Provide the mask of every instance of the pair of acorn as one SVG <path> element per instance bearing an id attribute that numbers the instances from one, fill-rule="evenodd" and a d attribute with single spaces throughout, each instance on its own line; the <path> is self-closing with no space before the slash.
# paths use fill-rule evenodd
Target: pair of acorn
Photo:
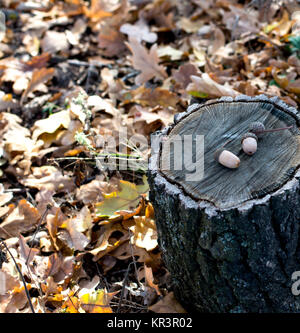
<path id="1" fill-rule="evenodd" d="M 248 132 L 243 135 L 241 139 L 242 148 L 245 154 L 252 156 L 257 150 L 257 145 L 258 139 L 262 137 L 264 133 L 269 132 L 273 132 L 292 128 L 292 126 L 282 128 L 272 129 L 266 129 L 262 122 L 257 121 L 250 124 Z M 224 147 L 228 142 L 221 148 L 217 149 L 214 155 L 215 160 L 222 165 L 228 168 L 234 169 L 239 167 L 240 163 L 240 159 L 234 154 L 228 150 L 224 149 Z"/>

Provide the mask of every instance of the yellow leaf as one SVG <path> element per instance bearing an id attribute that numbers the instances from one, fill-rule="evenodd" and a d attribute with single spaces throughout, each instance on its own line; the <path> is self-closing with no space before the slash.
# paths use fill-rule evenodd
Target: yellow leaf
<path id="1" fill-rule="evenodd" d="M 80 306 L 80 302 L 78 298 L 74 296 L 74 292 L 72 291 L 68 294 L 67 299 L 64 303 L 63 302 L 62 309 L 66 309 L 66 312 L 69 313 L 77 313 L 81 312 L 79 310 Z"/>
<path id="2" fill-rule="evenodd" d="M 102 6 L 101 2 L 98 1 L 100 0 L 92 0 L 90 8 L 84 7 L 83 8 L 84 14 L 88 17 L 94 22 L 96 22 L 108 17 L 112 16 L 112 13 L 104 11 L 102 8 Z"/>
<path id="3" fill-rule="evenodd" d="M 102 290 L 97 290 L 90 293 L 85 294 L 80 297 L 81 305 L 81 306 L 86 312 L 91 313 L 112 313 L 112 309 L 109 305 L 109 303 L 111 299 L 116 293 L 107 293 L 105 289 L 100 289 Z"/>
<path id="4" fill-rule="evenodd" d="M 12 101 L 12 94 L 7 94 L 3 96 L 2 99 L 4 101 L 9 102 L 7 101 Z"/>
<path id="5" fill-rule="evenodd" d="M 113 192 L 109 194 L 104 196 L 104 200 L 96 205 L 96 212 L 97 216 L 108 217 L 116 217 L 116 214 L 120 211 L 125 211 L 123 210 L 131 211 L 135 209 L 139 203 L 141 194 L 146 193 L 148 189 L 148 185 L 146 177 L 143 177 L 144 185 L 138 185 L 125 181 L 121 180 L 120 183 L 121 190 L 119 191 Z"/>

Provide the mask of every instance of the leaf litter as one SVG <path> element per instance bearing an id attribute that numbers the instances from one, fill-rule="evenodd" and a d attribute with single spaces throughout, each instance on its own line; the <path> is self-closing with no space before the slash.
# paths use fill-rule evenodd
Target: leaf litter
<path id="1" fill-rule="evenodd" d="M 1 10 L 6 19 L 6 28 L 0 35 L 0 172 L 0 312 L 75 313 L 155 312 L 176 313 L 186 312 L 174 297 L 170 276 L 164 265 L 157 239 L 154 210 L 149 200 L 146 173 L 150 149 L 137 146 L 135 142 L 121 140 L 119 136 L 120 128 L 126 128 L 128 137 L 145 136 L 149 145 L 151 133 L 171 123 L 175 114 L 184 110 L 192 99 L 202 101 L 223 96 L 235 96 L 239 94 L 277 96 L 289 104 L 298 107 L 300 102 L 300 10 L 298 1 L 244 1 L 164 0 L 142 1 L 116 0 L 112 1 L 94 0 L 88 2 L 81 0 L 30 2 L 6 0 Z M 124 161 L 131 162 L 132 169 L 110 169 L 111 165 L 119 167 Z M 100 136 L 114 139 L 117 149 L 101 140 Z"/>

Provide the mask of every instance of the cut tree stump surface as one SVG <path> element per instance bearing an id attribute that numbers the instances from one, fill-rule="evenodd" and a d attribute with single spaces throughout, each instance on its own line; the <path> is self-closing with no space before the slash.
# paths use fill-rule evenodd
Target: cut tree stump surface
<path id="1" fill-rule="evenodd" d="M 193 103 L 185 113 L 177 115 L 173 124 L 152 136 L 152 154 L 149 165 L 150 199 L 154 204 L 159 243 L 166 265 L 172 276 L 176 296 L 188 310 L 206 312 L 300 312 L 300 298 L 292 294 L 292 273 L 300 270 L 299 228 L 300 212 L 299 178 L 300 152 L 299 129 L 300 123 L 297 109 L 288 106 L 277 98 L 269 99 L 265 96 L 249 97 L 241 95 L 235 98 L 226 97 L 202 105 Z M 187 180 L 186 175 L 191 173 L 188 165 L 181 170 L 175 170 L 173 157 L 178 135 L 204 135 L 204 176 L 200 181 Z M 241 151 L 241 136 L 248 131 L 249 124 L 255 121 L 261 121 L 267 130 L 294 125 L 291 129 L 278 132 L 265 133 L 263 138 L 259 139 L 257 152 L 251 157 Z M 227 169 L 214 160 L 214 152 L 228 140 L 232 140 L 225 146 L 238 156 L 242 160 L 238 169 Z M 162 167 L 169 155 L 171 170 Z M 192 139 L 192 148 L 196 155 L 196 145 Z M 171 139 L 175 145 L 167 144 Z"/>
<path id="2" fill-rule="evenodd" d="M 183 136 L 192 135 L 195 139 L 196 135 L 204 135 L 204 178 L 198 182 L 185 180 L 187 172 L 185 165 L 179 170 L 160 169 L 163 176 L 171 182 L 180 186 L 188 195 L 197 200 L 206 200 L 213 203 L 217 208 L 228 208 L 242 204 L 248 200 L 261 197 L 278 189 L 293 175 L 300 164 L 300 132 L 296 124 L 297 120 L 293 112 L 287 113 L 287 111 L 269 101 L 258 101 L 245 99 L 233 103 L 228 101 L 220 102 L 212 102 L 207 105 L 193 105 L 177 124 L 169 129 L 166 140 L 160 153 L 160 164 L 170 156 L 172 162 L 173 160 L 174 150 L 170 149 L 169 141 L 175 142 L 174 138 L 179 135 L 179 141 Z M 259 121 L 263 123 L 266 129 L 282 128 L 293 125 L 291 129 L 279 132 L 265 133 L 258 143 L 258 151 L 252 156 L 246 155 L 241 148 L 241 136 L 248 132 L 249 123 Z M 234 170 L 225 167 L 215 162 L 214 157 L 214 152 L 229 140 L 233 140 L 226 145 L 226 149 L 236 154 L 241 160 L 240 167 Z M 194 139 L 194 145 L 193 150 L 197 149 Z"/>

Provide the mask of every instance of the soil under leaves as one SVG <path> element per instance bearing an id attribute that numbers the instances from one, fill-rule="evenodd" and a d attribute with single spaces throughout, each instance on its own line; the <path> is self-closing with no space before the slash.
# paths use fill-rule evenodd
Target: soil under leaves
<path id="1" fill-rule="evenodd" d="M 5 16 L 5 25 L 0 15 L 0 261 L 0 312 L 98 312 L 185 312 L 174 296 L 170 277 L 164 265 L 161 252 L 158 246 L 153 207 L 148 199 L 147 163 L 150 152 L 150 134 L 172 122 L 174 115 L 185 110 L 192 98 L 202 101 L 223 96 L 235 96 L 239 94 L 277 96 L 296 108 L 300 102 L 300 7 L 296 0 L 273 1 L 203 0 L 103 0 L 33 1 L 3 0 L 1 9 Z"/>

